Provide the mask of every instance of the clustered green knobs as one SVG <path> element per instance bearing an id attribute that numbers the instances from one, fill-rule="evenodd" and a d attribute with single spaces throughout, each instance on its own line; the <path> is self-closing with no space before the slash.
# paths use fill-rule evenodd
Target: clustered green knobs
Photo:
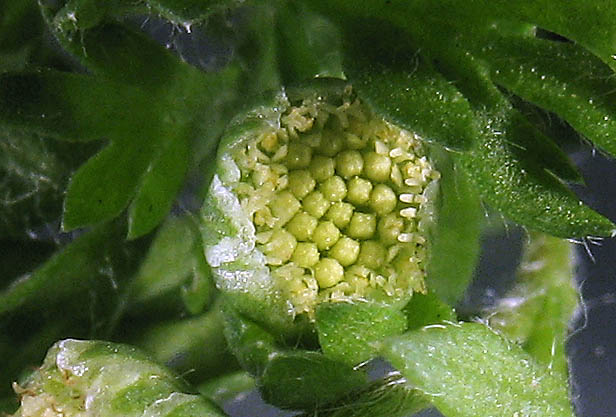
<path id="1" fill-rule="evenodd" d="M 223 413 L 213 404 L 199 395 L 186 394 L 187 388 L 179 377 L 148 357 L 138 349 L 127 345 L 98 341 L 67 339 L 58 342 L 51 347 L 42 365 L 28 377 L 23 386 L 15 385 L 15 390 L 20 396 L 21 407 L 12 417 L 83 417 L 90 416 L 129 417 L 133 416 L 188 417 L 194 416 L 209 417 L 224 417 Z"/>
<path id="2" fill-rule="evenodd" d="M 312 313 L 315 305 L 324 301 L 348 301 L 385 297 L 403 298 L 411 292 L 424 290 L 425 263 L 427 258 L 426 229 L 432 215 L 429 202 L 436 189 L 439 175 L 428 159 L 420 137 L 374 116 L 347 88 L 340 103 L 335 104 L 316 98 L 307 98 L 286 110 L 281 116 L 278 124 L 257 134 L 234 149 L 230 156 L 237 164 L 242 177 L 233 190 L 242 209 L 254 224 L 256 245 L 278 286 L 292 304 L 295 314 Z"/>

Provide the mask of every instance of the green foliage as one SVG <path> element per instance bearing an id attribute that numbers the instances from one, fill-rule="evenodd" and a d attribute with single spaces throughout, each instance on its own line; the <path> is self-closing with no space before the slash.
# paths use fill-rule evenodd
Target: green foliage
<path id="1" fill-rule="evenodd" d="M 421 392 L 425 395 L 446 415 L 468 417 L 482 415 L 490 416 L 531 415 L 573 416 L 573 411 L 567 398 L 567 386 L 562 373 L 552 373 L 546 368 L 534 362 L 533 358 L 519 347 L 504 340 L 485 326 L 477 323 L 427 326 L 386 342 L 382 354 Z"/>
<path id="2" fill-rule="evenodd" d="M 290 349 L 277 341 L 274 335 L 227 307 L 226 312 L 226 327 L 225 331 L 231 351 L 235 354 L 243 368 L 249 371 L 256 378 L 257 384 L 265 400 L 282 408 L 297 409 L 313 409 L 321 404 L 333 401 L 366 383 L 366 376 L 363 371 L 355 369 L 350 365 L 330 358 L 325 354 L 314 351 L 299 349 Z"/>
<path id="3" fill-rule="evenodd" d="M 184 306 L 181 311 L 187 311 L 191 314 L 198 314 L 204 311 L 213 298 L 214 290 L 210 275 L 210 271 L 202 255 L 203 249 L 194 219 L 189 216 L 169 218 L 159 229 L 150 247 L 147 255 L 143 260 L 138 271 L 131 284 L 131 301 L 134 305 L 133 312 L 143 314 L 156 312 L 177 313 L 176 308 L 180 305 Z"/>
<path id="4" fill-rule="evenodd" d="M 306 416 L 404 416 L 434 405 L 448 417 L 537 415 L 572 416 L 565 349 L 569 319 L 577 304 L 569 244 L 560 238 L 613 237 L 616 225 L 580 201 L 568 186 L 584 180 L 559 144 L 582 137 L 609 155 L 616 155 L 616 121 L 613 41 L 616 31 L 613 2 L 603 0 L 572 4 L 545 0 L 389 1 L 315 0 L 206 0 L 0 0 L 0 358 L 0 402 L 0 412 L 16 412 L 10 383 L 19 382 L 26 405 L 15 416 L 28 417 L 53 404 L 71 415 L 87 390 L 104 385 L 91 399 L 97 415 L 224 416 L 206 397 L 219 404 L 255 386 L 266 401 L 281 408 L 300 410 Z M 322 276 L 315 294 L 308 292 L 311 263 L 287 281 L 273 281 L 247 210 L 262 203 L 255 194 L 241 201 L 220 184 L 250 187 L 260 184 L 257 169 L 246 179 L 228 158 L 246 138 L 269 134 L 274 127 L 281 143 L 296 135 L 313 140 L 324 132 L 336 132 L 319 145 L 320 157 L 343 143 L 364 163 L 369 152 L 358 143 L 365 114 L 405 129 L 425 145 L 424 176 L 433 174 L 434 186 L 420 195 L 396 193 L 391 211 L 417 217 L 416 230 L 394 236 L 393 242 L 412 243 L 426 252 L 400 255 L 378 245 L 386 240 L 389 225 L 375 226 L 362 257 L 392 274 L 351 275 L 349 265 Z M 484 204 L 531 231 L 516 285 L 484 320 L 488 325 L 458 322 L 454 307 L 470 284 L 479 256 Z M 267 162 L 284 171 L 292 157 L 274 155 L 263 141 L 254 144 L 254 167 Z M 381 354 L 399 371 L 368 383 L 366 364 Z M 328 286 L 334 276 L 365 287 L 361 297 L 348 299 Z M 167 48 L 144 32 L 144 19 L 170 31 Z M 135 345 L 67 340 L 53 346 L 38 371 L 46 349 L 59 339 L 106 339 Z M 327 107 L 327 119 L 317 117 L 315 107 L 293 107 L 305 100 Z M 327 299 L 312 310 L 296 308 L 295 300 Z M 190 390 L 167 367 L 201 390 L 201 396 L 181 393 Z M 359 202 L 351 210 L 369 215 L 372 202 Z M 182 51 L 182 41 L 196 49 L 197 61 Z M 335 251 L 329 246 L 317 255 L 331 260 Z M 404 260 L 426 273 L 420 280 Z M 389 148 L 378 155 L 394 158 L 398 150 Z M 395 172 L 380 185 L 393 187 Z M 355 114 L 359 102 L 369 110 Z M 300 295 L 290 301 L 288 287 Z M 336 155 L 336 175 L 343 175 Z M 291 177 L 283 171 L 281 184 Z"/>
<path id="5" fill-rule="evenodd" d="M 404 417 L 420 411 L 428 407 L 429 403 L 421 393 L 406 383 L 405 379 L 398 373 L 394 373 L 386 377 L 375 381 L 360 390 L 352 393 L 339 402 L 325 405 L 313 413 L 306 413 L 301 417 L 366 417 L 375 416 Z"/>
<path id="6" fill-rule="evenodd" d="M 565 343 L 569 328 L 568 322 L 578 305 L 578 294 L 570 279 L 573 269 L 571 243 L 545 235 L 533 234 L 527 244 L 526 251 L 518 273 L 519 277 L 516 285 L 489 315 L 490 326 L 518 343 L 537 360 L 556 372 L 560 372 L 564 375 L 567 371 L 567 359 L 565 353 Z"/>
<path id="7" fill-rule="evenodd" d="M 401 334 L 406 328 L 406 317 L 399 310 L 380 305 L 374 305 L 367 303 L 350 304 L 342 303 L 326 304 L 319 306 L 316 315 L 317 330 L 321 347 L 325 355 L 335 359 L 355 365 L 368 360 L 376 355 L 376 345 L 385 336 Z"/>

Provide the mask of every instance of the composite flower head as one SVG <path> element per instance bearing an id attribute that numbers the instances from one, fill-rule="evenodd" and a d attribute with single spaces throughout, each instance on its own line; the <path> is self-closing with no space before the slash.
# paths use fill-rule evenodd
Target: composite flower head
<path id="1" fill-rule="evenodd" d="M 202 397 L 183 392 L 186 388 L 181 380 L 164 367 L 149 359 L 144 353 L 133 347 L 109 342 L 67 339 L 58 342 L 50 348 L 42 365 L 28 377 L 23 386 L 15 385 L 15 391 L 19 394 L 21 406 L 12 417 L 86 417 L 90 416 L 115 417 L 160 416 L 188 417 L 197 415 L 205 417 L 222 417 L 224 414 Z"/>
<path id="2" fill-rule="evenodd" d="M 284 301 L 288 312 L 293 316 L 304 313 L 311 317 L 318 303 L 363 300 L 391 301 L 408 299 L 412 291 L 423 291 L 427 255 L 427 235 L 439 173 L 432 165 L 420 138 L 373 115 L 348 86 L 335 95 L 305 94 L 298 96 L 281 94 L 274 112 L 253 114 L 253 118 L 266 120 L 256 128 L 245 132 L 233 140 L 223 141 L 219 154 L 219 168 L 212 182 L 209 200 L 204 209 L 206 256 L 215 273 L 219 288 L 235 291 L 242 282 L 253 279 L 270 288 Z M 226 234 L 222 225 L 213 233 L 214 225 L 222 219 L 228 226 Z"/>

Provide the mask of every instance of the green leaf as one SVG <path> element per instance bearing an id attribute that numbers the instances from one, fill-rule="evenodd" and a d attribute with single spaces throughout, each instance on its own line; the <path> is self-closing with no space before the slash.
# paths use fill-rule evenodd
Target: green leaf
<path id="1" fill-rule="evenodd" d="M 533 153 L 536 143 L 532 142 L 533 137 L 524 135 L 528 131 L 514 120 L 496 118 L 486 120 L 486 129 L 477 148 L 467 155 L 461 155 L 458 159 L 469 174 L 483 199 L 493 207 L 504 213 L 510 219 L 518 223 L 559 237 L 570 238 L 589 236 L 609 236 L 615 233 L 616 228 L 612 222 L 586 206 L 554 176 L 533 158 Z M 501 136 L 509 134 L 510 141 L 504 141 Z"/>
<path id="2" fill-rule="evenodd" d="M 33 73 L 7 74 L 0 76 L 0 122 L 35 133 L 62 140 L 75 141 L 87 141 L 105 139 L 141 139 L 146 131 L 154 131 L 153 120 L 156 113 L 146 96 L 139 90 L 129 86 L 86 75 L 65 73 L 49 70 L 45 70 Z"/>
<path id="3" fill-rule="evenodd" d="M 313 412 L 301 415 L 301 417 L 373 417 L 377 416 L 398 417 L 406 417 L 418 412 L 430 406 L 424 395 L 407 384 L 405 379 L 398 373 L 393 373 L 386 377 L 375 381 L 351 394 L 340 401 L 323 405 Z"/>
<path id="4" fill-rule="evenodd" d="M 381 18 L 402 27 L 415 27 L 417 32 L 430 31 L 430 21 L 442 20 L 458 27 L 458 32 L 472 33 L 483 30 L 496 21 L 514 22 L 520 24 L 534 24 L 540 27 L 560 34 L 576 42 L 592 52 L 613 68 L 615 68 L 613 56 L 615 51 L 613 41 L 616 36 L 616 13 L 610 0 L 602 0 L 580 3 L 553 2 L 549 0 L 526 0 L 511 2 L 504 0 L 491 1 L 485 0 L 472 0 L 462 3 L 456 0 L 447 0 L 436 2 L 425 0 L 410 2 L 403 0 L 393 0 L 386 2 L 365 2 L 359 3 L 349 0 L 328 1 L 324 0 L 310 0 L 310 4 L 329 15 L 341 18 L 358 17 Z M 441 33 L 439 39 L 448 39 Z M 454 42 L 457 40 L 449 37 L 448 41 Z"/>
<path id="5" fill-rule="evenodd" d="M 417 389 L 427 395 L 438 409 L 447 416 L 464 417 L 486 416 L 505 417 L 528 415 L 563 417 L 574 417 L 568 397 L 568 388 L 565 378 L 559 373 L 553 374 L 545 366 L 535 363 L 532 357 L 518 346 L 507 342 L 483 325 L 475 323 L 466 323 L 457 325 L 439 325 L 426 327 L 389 340 L 384 345 L 383 354 Z"/>
<path id="6" fill-rule="evenodd" d="M 71 178 L 65 199 L 63 221 L 62 226 L 65 231 L 94 224 L 116 217 L 126 208 L 138 187 L 140 179 L 146 169 L 153 152 L 150 146 L 137 141 L 128 143 L 114 141 L 80 168 Z"/>
<path id="7" fill-rule="evenodd" d="M 458 87 L 465 95 L 472 94 L 471 102 L 479 119 L 482 129 L 475 147 L 468 153 L 456 155 L 456 160 L 467 172 L 474 183 L 480 196 L 488 203 L 516 222 L 534 229 L 560 237 L 611 236 L 616 229 L 612 222 L 583 204 L 555 175 L 574 180 L 578 177 L 565 154 L 517 111 L 511 105 L 489 80 L 486 68 L 470 54 L 462 54 L 455 51 L 447 51 L 438 56 L 441 61 L 439 68 L 450 77 L 459 77 Z"/>
<path id="8" fill-rule="evenodd" d="M 346 38 L 348 51 L 345 60 L 345 68 L 349 80 L 362 98 L 371 106 L 374 111 L 395 124 L 419 135 L 429 142 L 434 142 L 448 148 L 459 150 L 468 150 L 479 133 L 471 107 L 463 95 L 405 40 L 409 36 L 394 29 L 385 29 L 382 23 L 362 22 L 347 29 Z"/>
<path id="9" fill-rule="evenodd" d="M 324 354 L 328 357 L 352 365 L 356 365 L 375 357 L 378 349 L 375 345 L 385 337 L 400 334 L 406 330 L 406 317 L 398 309 L 372 303 L 345 303 L 323 303 L 316 310 L 316 326 L 320 344 Z"/>
<path id="10" fill-rule="evenodd" d="M 496 82 L 524 99 L 555 113 L 564 119 L 597 146 L 610 153 L 616 154 L 616 142 L 613 138 L 616 133 L 616 121 L 613 116 L 616 110 L 613 100 L 616 88 L 613 72 L 609 67 L 576 44 L 549 41 L 533 38 L 516 38 L 494 37 L 487 47 L 481 48 L 490 64 L 492 78 Z"/>
<path id="11" fill-rule="evenodd" d="M 342 67 L 342 48 L 341 35 L 338 27 L 322 16 L 314 13 L 299 3 L 286 2 L 278 11 L 277 17 L 278 43 L 280 57 L 279 62 L 284 83 L 288 85 L 316 77 L 330 77 L 343 78 Z"/>
<path id="12" fill-rule="evenodd" d="M 128 222 L 128 238 L 133 239 L 148 233 L 158 225 L 168 213 L 184 181 L 187 169 L 190 149 L 186 136 L 177 135 L 177 137 L 170 137 L 168 145 L 160 148 L 160 154 L 151 161 L 138 188 L 136 195 L 129 209 Z"/>
<path id="13" fill-rule="evenodd" d="M 510 20 L 517 20 L 535 24 L 542 28 L 558 33 L 591 51 L 615 70 L 614 57 L 615 50 L 613 40 L 616 36 L 616 12 L 611 1 L 607 0 L 598 0 L 573 4 L 565 2 L 554 3 L 549 0 L 524 0 L 513 3 L 503 0 L 492 1 L 482 0 L 472 0 L 465 3 L 463 7 L 468 9 L 471 13 L 491 15 L 498 18 Z M 457 1 L 447 2 L 451 6 L 460 4 Z"/>
<path id="14" fill-rule="evenodd" d="M 228 402 L 237 396 L 242 394 L 247 391 L 252 391 L 255 387 L 255 381 L 250 375 L 243 371 L 237 371 L 209 380 L 201 384 L 197 387 L 200 394 L 214 402 L 220 406 Z"/>
<path id="15" fill-rule="evenodd" d="M 364 384 L 366 380 L 365 373 L 341 362 L 326 357 L 323 353 L 299 349 L 289 349 L 282 347 L 273 335 L 233 310 L 228 304 L 224 307 L 225 317 L 225 334 L 231 350 L 235 355 L 241 366 L 257 378 L 257 384 L 265 401 L 282 408 L 299 409 L 312 409 L 321 403 L 333 401 Z"/>
<path id="16" fill-rule="evenodd" d="M 165 221 L 157 233 L 142 264 L 131 285 L 130 309 L 132 313 L 150 314 L 154 312 L 183 313 L 186 307 L 180 307 L 183 297 L 189 297 L 191 305 L 187 310 L 192 314 L 197 314 L 202 312 L 212 299 L 214 289 L 209 270 L 204 260 L 200 236 L 194 219 L 186 215 L 181 217 L 171 217 Z"/>
<path id="17" fill-rule="evenodd" d="M 573 251 L 570 243 L 564 240 L 540 234 L 532 233 L 526 246 L 524 257 L 518 272 L 518 283 L 494 308 L 489 315 L 489 322 L 491 327 L 503 333 L 509 338 L 517 342 L 539 362 L 544 364 L 556 372 L 567 375 L 567 359 L 565 353 L 565 343 L 569 328 L 568 324 L 578 304 L 579 299 L 578 294 L 573 285 Z"/>
<path id="18" fill-rule="evenodd" d="M 273 355 L 268 363 L 259 382 L 260 390 L 265 401 L 282 408 L 297 409 L 313 409 L 320 404 L 333 401 L 366 383 L 366 377 L 364 373 L 342 363 L 328 358 L 321 353 L 309 351 L 288 351 Z"/>
<path id="19" fill-rule="evenodd" d="M 448 305 L 442 302 L 432 291 L 426 294 L 416 293 L 402 311 L 406 315 L 407 327 L 409 330 L 418 328 L 429 325 L 447 322 L 455 322 L 457 318 L 455 311 Z"/>
<path id="20" fill-rule="evenodd" d="M 160 89 L 167 83 L 173 83 L 178 72 L 188 72 L 197 70 L 180 61 L 167 50 L 145 35 L 118 23 L 105 22 L 106 13 L 112 10 L 105 1 L 95 0 L 75 1 L 70 5 L 61 9 L 41 3 L 42 13 L 49 27 L 68 51 L 79 57 L 83 64 L 96 74 L 120 82 L 153 90 Z M 81 12 L 89 13 L 94 10 L 92 17 L 81 22 L 74 18 Z"/>
<path id="21" fill-rule="evenodd" d="M 452 156 L 442 151 L 435 151 L 431 153 L 441 174 L 439 198 L 437 205 L 437 219 L 432 227 L 430 253 L 431 253 L 427 267 L 427 284 L 430 291 L 434 291 L 442 300 L 451 305 L 455 305 L 463 295 L 472 278 L 480 251 L 480 233 L 483 210 L 477 190 L 471 180 L 458 166 L 454 165 Z"/>
<path id="22" fill-rule="evenodd" d="M 198 382 L 211 377 L 237 369 L 238 365 L 229 351 L 223 333 L 224 322 L 220 309 L 215 305 L 212 310 L 195 317 L 178 320 L 170 320 L 154 324 L 135 334 L 130 336 L 130 343 L 146 351 L 156 360 L 178 373 L 191 382 Z"/>

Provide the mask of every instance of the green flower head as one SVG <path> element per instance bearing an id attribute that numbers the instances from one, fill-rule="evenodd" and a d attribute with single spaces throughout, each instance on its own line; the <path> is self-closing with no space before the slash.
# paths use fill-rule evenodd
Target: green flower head
<path id="1" fill-rule="evenodd" d="M 218 170 L 212 181 L 208 201 L 203 210 L 207 260 L 214 270 L 218 286 L 224 291 L 232 293 L 250 291 L 251 287 L 284 301 L 286 312 L 291 317 L 302 314 L 312 318 L 316 304 L 328 302 L 376 301 L 390 303 L 408 299 L 414 291 L 424 291 L 425 268 L 428 254 L 427 234 L 433 215 L 432 204 L 440 175 L 428 158 L 421 138 L 376 116 L 356 97 L 350 86 L 338 87 L 335 95 L 306 90 L 282 92 L 277 98 L 277 104 L 269 109 L 262 107 L 236 125 L 222 142 L 218 156 Z M 237 129 L 238 125 L 251 128 Z"/>

